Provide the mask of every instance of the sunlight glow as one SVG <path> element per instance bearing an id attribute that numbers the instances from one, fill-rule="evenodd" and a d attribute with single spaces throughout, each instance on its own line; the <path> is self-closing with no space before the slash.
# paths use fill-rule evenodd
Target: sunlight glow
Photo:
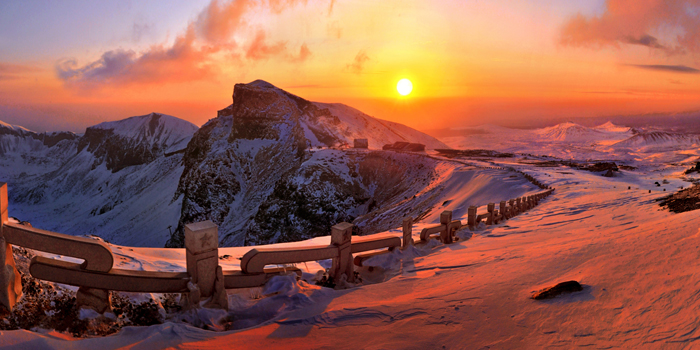
<path id="1" fill-rule="evenodd" d="M 410 80 L 404 78 L 400 80 L 397 84 L 397 90 L 400 95 L 405 96 L 411 93 L 413 86 Z"/>

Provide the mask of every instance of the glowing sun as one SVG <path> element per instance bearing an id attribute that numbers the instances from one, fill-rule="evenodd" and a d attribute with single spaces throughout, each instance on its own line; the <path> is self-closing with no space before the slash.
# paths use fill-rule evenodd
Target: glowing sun
<path id="1" fill-rule="evenodd" d="M 396 87 L 399 94 L 403 96 L 410 94 L 413 88 L 413 85 L 410 80 L 403 78 L 405 79 L 402 79 L 398 82 Z"/>

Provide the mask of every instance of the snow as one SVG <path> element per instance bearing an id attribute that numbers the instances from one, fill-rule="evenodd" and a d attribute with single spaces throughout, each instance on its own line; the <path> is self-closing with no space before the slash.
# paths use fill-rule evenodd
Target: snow
<path id="1" fill-rule="evenodd" d="M 386 144 L 392 144 L 398 141 L 402 141 L 425 144 L 428 149 L 448 148 L 445 144 L 438 140 L 430 136 L 399 123 L 382 120 L 369 116 L 358 110 L 346 105 L 338 103 L 315 103 L 318 108 L 328 109 L 332 115 L 337 117 L 343 125 L 332 127 L 327 127 L 327 129 L 340 128 L 340 133 L 335 135 L 340 138 L 345 139 L 347 144 L 352 145 L 354 139 L 364 138 L 368 139 L 370 148 L 375 149 L 380 149 Z"/>
<path id="2" fill-rule="evenodd" d="M 173 198 L 183 167 L 181 154 L 162 155 L 149 163 L 129 166 L 116 172 L 111 171 L 86 148 L 78 152 L 78 140 L 63 140 L 48 148 L 43 142 L 30 135 L 19 136 L 5 133 L 0 138 L 0 148 L 7 150 L 2 156 L 0 167 L 1 180 L 8 183 L 10 206 L 9 215 L 31 222 L 35 226 L 54 231 L 76 235 L 97 235 L 116 244 L 163 246 L 170 236 L 170 230 L 176 228 L 180 215 L 182 198 Z M 184 149 L 197 127 L 190 123 L 170 116 L 155 114 L 134 117 L 115 122 L 104 122 L 92 128 L 111 129 L 118 135 L 129 137 L 135 142 L 144 142 L 165 146 L 165 153 Z"/>
<path id="3" fill-rule="evenodd" d="M 609 142 L 627 139 L 631 130 L 605 123 L 602 127 L 582 129 L 571 125 L 537 131 L 485 127 L 500 134 L 477 134 L 445 140 L 450 145 L 470 144 L 474 148 L 508 151 L 522 154 L 503 158 L 445 159 L 434 153 L 428 155 L 439 161 L 437 174 L 417 197 L 416 202 L 426 195 L 439 205 L 413 228 L 416 241 L 421 228 L 436 222 L 436 214 L 445 209 L 453 210 L 455 218 L 465 220 L 465 206 L 517 197 L 538 190 L 509 171 L 484 166 L 514 167 L 557 189 L 532 210 L 495 225 L 459 230 L 457 242 L 446 246 L 436 241 L 370 259 L 360 271 L 364 284 L 343 291 L 312 285 L 317 272 L 327 266 L 327 260 L 296 265 L 305 272 L 300 282 L 291 275 L 276 277 L 263 288 L 229 291 L 229 310 L 196 309 L 151 327 L 126 327 L 113 336 L 77 340 L 56 332 L 1 331 L 0 339 L 7 348 L 224 348 L 240 343 L 252 348 L 413 348 L 417 349 L 556 348 L 687 348 L 698 347 L 700 299 L 697 292 L 700 285 L 698 250 L 700 243 L 700 211 L 673 214 L 659 208 L 656 200 L 695 179 L 681 173 L 700 158 L 695 145 L 679 142 L 672 147 L 617 149 Z M 184 249 L 137 248 L 110 245 L 115 255 L 115 267 L 149 271 L 185 271 Z M 540 168 L 536 162 L 551 159 L 543 155 L 572 159 L 607 159 L 637 167 L 618 171 L 612 179 L 562 164 Z M 579 280 L 585 290 L 546 301 L 530 300 L 531 293 L 566 280 Z M 251 247 L 219 248 L 220 262 L 225 270 L 240 268 L 240 258 Z M 330 243 L 329 236 L 275 245 L 286 248 Z M 338 157 L 340 151 L 316 151 L 308 162 L 315 164 Z M 387 233 L 401 236 L 399 211 L 395 214 L 396 227 Z M 568 137 L 578 132 L 595 138 Z M 259 145 L 249 145 L 251 152 Z"/>
<path id="4" fill-rule="evenodd" d="M 156 113 L 152 113 L 147 115 L 131 117 L 122 120 L 100 123 L 90 128 L 98 129 L 111 130 L 116 134 L 126 138 L 146 142 L 150 145 L 159 144 L 167 145 L 166 153 L 184 149 L 194 133 L 200 128 L 189 122 L 172 116 Z"/>
<path id="5" fill-rule="evenodd" d="M 0 128 L 3 128 L 18 132 L 31 132 L 30 130 L 21 126 L 9 124 L 2 121 L 0 121 Z"/>

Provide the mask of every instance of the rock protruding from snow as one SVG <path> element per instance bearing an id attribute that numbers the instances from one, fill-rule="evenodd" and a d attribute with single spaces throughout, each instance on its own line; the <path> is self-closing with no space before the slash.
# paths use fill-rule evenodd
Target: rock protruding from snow
<path id="1" fill-rule="evenodd" d="M 554 286 L 545 288 L 536 293 L 532 295 L 532 299 L 538 300 L 549 299 L 553 298 L 559 295 L 566 293 L 571 293 L 581 291 L 583 290 L 583 287 L 578 281 L 572 280 L 571 281 L 561 282 Z"/>

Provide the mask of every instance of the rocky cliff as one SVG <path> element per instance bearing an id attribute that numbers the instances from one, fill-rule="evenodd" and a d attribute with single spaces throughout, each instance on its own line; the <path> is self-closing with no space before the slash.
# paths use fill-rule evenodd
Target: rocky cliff
<path id="1" fill-rule="evenodd" d="M 185 151 L 183 162 L 185 167 L 175 197 L 182 197 L 182 211 L 178 228 L 167 245 L 173 247 L 182 246 L 184 224 L 210 219 L 219 226 L 221 244 L 231 246 L 291 241 L 327 234 L 333 224 L 343 221 L 351 221 L 381 207 L 413 196 L 415 183 L 430 178 L 432 161 L 423 156 L 376 151 L 344 151 L 327 148 L 351 145 L 353 137 L 363 135 L 375 146 L 406 139 L 403 135 L 409 134 L 434 147 L 444 145 L 428 136 L 404 126 L 407 131 L 365 115 L 347 106 L 314 103 L 277 88 L 263 80 L 247 84 L 237 84 L 234 89 L 233 104 L 220 112 L 195 134 Z"/>

